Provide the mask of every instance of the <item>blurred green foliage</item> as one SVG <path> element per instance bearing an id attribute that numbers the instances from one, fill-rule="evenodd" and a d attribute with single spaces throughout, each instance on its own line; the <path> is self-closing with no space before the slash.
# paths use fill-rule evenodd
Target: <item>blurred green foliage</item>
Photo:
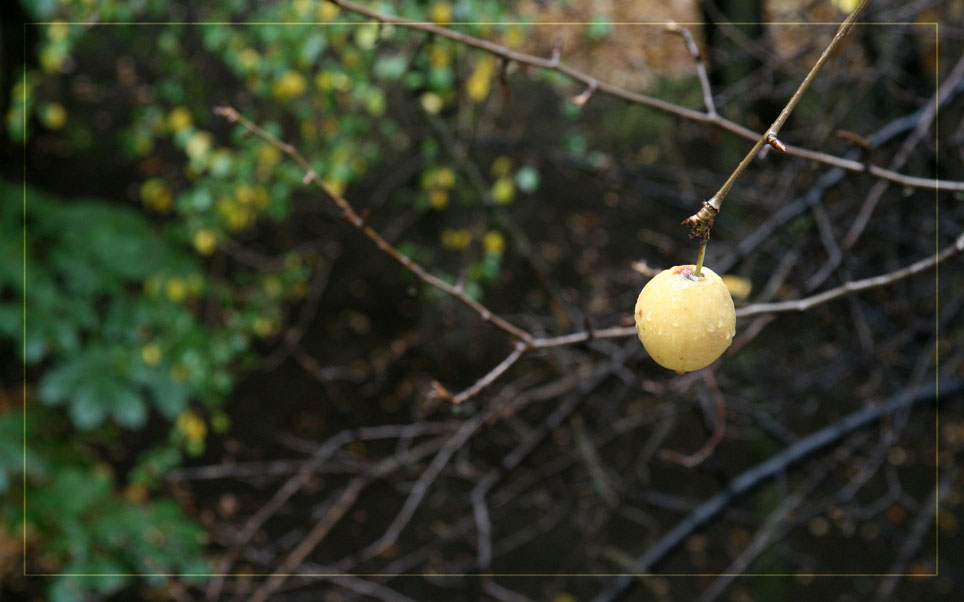
<path id="1" fill-rule="evenodd" d="M 4 124 L 13 143 L 53 140 L 80 156 L 100 156 L 136 175 L 136 183 L 113 199 L 63 199 L 17 183 L 0 183 L 0 334 L 27 368 L 26 433 L 19 408 L 0 412 L 0 513 L 10 534 L 20 533 L 25 518 L 30 560 L 46 572 L 99 573 L 204 572 L 202 530 L 162 495 L 163 475 L 187 456 L 203 454 L 207 433 L 231 428 L 222 407 L 259 338 L 275 338 L 284 328 L 285 308 L 306 295 L 311 272 L 322 260 L 315 251 L 287 250 L 263 264 L 233 260 L 229 270 L 212 275 L 211 262 L 254 237 L 262 226 L 288 221 L 304 174 L 276 148 L 226 125 L 210 109 L 229 103 L 276 135 L 296 144 L 329 186 L 339 192 L 362 179 L 385 157 L 411 156 L 417 164 L 417 184 L 391 199 L 421 212 L 438 214 L 438 246 L 403 239 L 400 251 L 430 264 L 443 253 L 461 256 L 459 268 L 440 274 L 451 283 L 461 273 L 467 293 L 478 299 L 497 278 L 512 241 L 499 227 L 498 213 L 522 195 L 536 193 L 541 179 L 538 169 L 501 156 L 474 178 L 440 136 L 412 135 L 448 120 L 472 125 L 499 95 L 500 64 L 491 56 L 421 32 L 368 23 L 321 0 L 254 3 L 232 0 L 197 5 L 155 0 L 98 1 L 38 0 L 27 5 L 38 34 L 37 62 L 12 89 Z M 461 0 L 457 2 L 374 4 L 375 10 L 438 23 L 476 21 L 489 23 L 456 28 L 518 49 L 529 30 L 497 0 Z M 87 591 L 107 595 L 133 585 L 126 576 L 63 577 L 51 583 L 50 600 L 79 600 Z M 126 474 L 113 474 L 101 451 L 129 431 L 149 432 Z M 585 29 L 587 39 L 600 40 L 610 31 L 603 17 Z M 86 26 L 85 22 L 190 21 L 184 24 Z M 573 129 L 565 138 L 572 152 L 585 153 L 587 141 Z M 560 95 L 560 112 L 572 122 L 579 115 L 566 100 L 569 90 Z M 537 75 L 560 89 L 572 85 L 551 72 Z M 107 127 L 90 117 L 103 105 L 111 111 Z"/>

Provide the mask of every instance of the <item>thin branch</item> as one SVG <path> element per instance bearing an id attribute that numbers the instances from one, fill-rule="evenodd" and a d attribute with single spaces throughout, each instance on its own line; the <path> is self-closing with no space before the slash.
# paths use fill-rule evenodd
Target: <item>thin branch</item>
<path id="1" fill-rule="evenodd" d="M 897 412 L 908 411 L 921 404 L 938 401 L 935 395 L 935 389 L 932 384 L 913 391 L 906 390 L 884 403 L 872 405 L 856 411 L 794 443 L 767 460 L 750 468 L 734 478 L 725 487 L 702 503 L 686 518 L 665 534 L 636 561 L 635 568 L 640 574 L 648 573 L 682 543 L 692 533 L 718 515 L 737 499 L 772 478 L 849 435 Z M 616 602 L 625 598 L 637 581 L 635 576 L 627 575 L 615 579 L 611 587 L 603 591 L 595 598 L 593 602 Z M 964 388 L 964 381 L 958 380 L 939 385 L 940 399 L 946 399 L 959 394 Z"/>
<path id="2" fill-rule="evenodd" d="M 527 349 L 527 346 L 521 342 L 517 342 L 512 352 L 490 371 L 470 387 L 452 397 L 452 403 L 459 404 L 476 395 L 495 381 L 520 359 Z"/>
<path id="3" fill-rule="evenodd" d="M 701 211 L 683 222 L 692 226 L 694 236 L 698 235 L 705 240 L 712 225 L 712 220 L 721 208 L 722 203 L 735 182 L 755 158 L 764 145 L 768 144 L 785 152 L 789 150 L 777 137 L 780 130 L 812 83 L 816 76 L 842 41 L 849 33 L 853 25 L 870 1 L 863 0 L 840 26 L 833 38 L 767 131 L 757 139 L 754 145 L 716 193 L 705 204 Z M 712 209 L 710 217 L 703 215 L 707 209 Z"/>
<path id="4" fill-rule="evenodd" d="M 754 304 L 736 310 L 737 317 L 745 317 L 758 314 L 791 311 L 805 311 L 817 305 L 857 292 L 890 284 L 906 278 L 932 267 L 964 250 L 964 234 L 960 234 L 956 240 L 937 255 L 921 260 L 899 270 L 886 274 L 846 283 L 835 288 L 807 298 L 782 302 Z"/>
<path id="5" fill-rule="evenodd" d="M 249 598 L 249 602 L 266 602 L 272 595 L 317 547 L 354 504 L 366 487 L 377 479 L 382 478 L 401 467 L 438 449 L 442 443 L 441 438 L 431 440 L 409 451 L 402 456 L 392 456 L 380 461 L 370 472 L 354 478 L 329 505 L 321 518 L 299 543 L 279 564 L 275 571 Z"/>
<path id="6" fill-rule="evenodd" d="M 603 82 L 588 74 L 559 61 L 556 52 L 550 59 L 512 50 L 496 43 L 478 38 L 437 25 L 383 14 L 347 0 L 327 0 L 347 10 L 380 22 L 422 31 L 450 39 L 462 44 L 485 51 L 509 61 L 544 69 L 554 70 L 589 87 L 597 81 L 596 91 L 635 104 L 639 104 L 692 121 L 711 124 L 748 140 L 758 141 L 763 135 L 751 129 L 736 123 L 721 116 L 686 108 L 658 98 L 637 93 Z M 787 144 L 786 154 L 857 172 L 866 172 L 879 178 L 888 180 L 907 187 L 956 191 L 964 191 L 964 181 L 950 181 L 910 176 L 861 162 Z"/>
<path id="7" fill-rule="evenodd" d="M 888 285 L 921 272 L 964 251 L 964 233 L 937 255 L 921 260 L 904 268 L 885 274 L 847 283 L 822 293 L 801 299 L 772 303 L 761 303 L 749 305 L 736 309 L 736 317 L 743 318 L 764 314 L 806 311 L 816 306 L 853 293 Z M 541 349 L 578 344 L 594 339 L 609 339 L 630 337 L 637 334 L 635 326 L 623 326 L 589 331 L 582 331 L 556 337 L 547 337 L 537 338 L 532 341 L 532 348 Z"/>
<path id="8" fill-rule="evenodd" d="M 697 602 L 713 602 L 720 597 L 733 581 L 750 567 L 753 561 L 765 551 L 772 541 L 779 541 L 793 526 L 791 516 L 806 499 L 843 460 L 851 456 L 854 450 L 858 445 L 852 442 L 840 453 L 824 460 L 791 495 L 785 498 L 775 510 L 771 512 L 752 540 L 733 561 L 701 595 Z M 867 437 L 855 437 L 860 443 Z"/>
<path id="9" fill-rule="evenodd" d="M 894 591 L 907 566 L 913 559 L 918 552 L 925 536 L 935 525 L 934 516 L 940 503 L 949 492 L 954 481 L 961 470 L 960 464 L 954 464 L 947 469 L 938 484 L 917 514 L 909 535 L 905 538 L 897 559 L 893 563 L 887 572 L 887 576 L 881 581 L 876 592 L 875 601 L 880 602 L 894 599 Z M 935 565 L 932 570 L 936 573 L 940 570 Z"/>
<path id="10" fill-rule="evenodd" d="M 701 86 L 705 107 L 708 114 L 713 116 L 717 115 L 717 112 L 714 101 L 705 62 L 699 48 L 696 43 L 689 29 L 674 22 L 667 24 L 667 32 L 678 34 L 682 37 L 689 52 L 696 64 L 697 72 Z"/>
<path id="11" fill-rule="evenodd" d="M 448 284 L 402 253 L 372 228 L 362 216 L 357 213 L 349 202 L 324 182 L 306 160 L 294 146 L 279 139 L 243 116 L 233 106 L 215 107 L 215 113 L 232 123 L 237 123 L 289 156 L 304 169 L 305 173 L 303 180 L 304 184 L 314 183 L 340 209 L 342 218 L 371 239 L 378 248 L 391 257 L 420 280 L 454 297 L 479 314 L 483 321 L 489 322 L 516 338 L 526 343 L 531 343 L 532 337 L 529 333 L 494 314 L 482 304 L 468 296 L 462 288 Z"/>
<path id="12" fill-rule="evenodd" d="M 704 462 L 713 452 L 724 437 L 726 426 L 726 406 L 724 397 L 718 386 L 712 369 L 702 371 L 703 378 L 711 393 L 715 413 L 712 432 L 710 436 L 700 449 L 691 454 L 683 454 L 672 450 L 664 449 L 660 451 L 660 457 L 665 460 L 679 464 L 687 468 L 692 468 Z"/>
<path id="13" fill-rule="evenodd" d="M 895 170 L 900 169 L 911 155 L 914 148 L 929 128 L 935 117 L 939 106 L 950 96 L 964 76 L 964 57 L 962 57 L 953 68 L 943 84 L 939 94 L 932 98 L 925 106 L 925 110 L 913 132 L 905 141 L 892 160 L 890 168 Z M 870 193 L 853 224 L 844 239 L 843 246 L 848 249 L 854 245 L 866 226 L 882 194 L 887 187 L 886 182 L 878 182 Z"/>
<path id="14" fill-rule="evenodd" d="M 410 425 L 383 425 L 376 427 L 343 430 L 331 437 L 314 452 L 311 457 L 303 461 L 298 471 L 281 486 L 267 503 L 246 521 L 245 525 L 236 533 L 232 547 L 221 558 L 218 563 L 215 577 L 209 582 L 206 594 L 206 600 L 215 600 L 219 597 L 223 583 L 223 575 L 229 573 L 232 565 L 243 549 L 259 529 L 299 491 L 306 485 L 311 476 L 325 464 L 338 450 L 351 442 L 390 438 L 410 438 L 447 432 L 452 429 L 452 424 L 424 422 Z M 190 472 L 198 469 L 182 469 L 178 478 L 190 478 Z"/>

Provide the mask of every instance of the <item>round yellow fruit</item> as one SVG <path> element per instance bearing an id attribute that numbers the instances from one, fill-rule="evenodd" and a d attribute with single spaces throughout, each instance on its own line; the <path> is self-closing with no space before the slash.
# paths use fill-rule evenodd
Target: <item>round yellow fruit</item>
<path id="1" fill-rule="evenodd" d="M 652 359 L 662 366 L 680 373 L 704 368 L 719 358 L 730 345 L 735 333 L 735 307 L 730 293 L 720 276 L 704 266 L 699 280 L 692 280 L 695 265 L 673 266 L 659 273 L 644 286 L 637 300 L 634 315 L 639 338 Z"/>

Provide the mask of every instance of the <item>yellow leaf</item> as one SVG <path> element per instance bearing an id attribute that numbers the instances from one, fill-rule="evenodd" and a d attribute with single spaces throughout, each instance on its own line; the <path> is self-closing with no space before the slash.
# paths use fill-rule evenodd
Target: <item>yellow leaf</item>
<path id="1" fill-rule="evenodd" d="M 752 289 L 752 282 L 745 278 L 730 274 L 722 276 L 723 282 L 729 290 L 732 297 L 736 300 L 745 300 L 749 295 Z"/>
<path id="2" fill-rule="evenodd" d="M 512 202 L 515 192 L 515 188 L 513 180 L 507 176 L 502 176 L 496 180 L 492 188 L 491 193 L 495 203 L 504 205 Z"/>
<path id="3" fill-rule="evenodd" d="M 831 0 L 832 4 L 844 13 L 850 14 L 857 6 L 861 0 Z"/>
<path id="4" fill-rule="evenodd" d="M 155 366 L 160 363 L 162 357 L 162 353 L 159 346 L 154 343 L 149 343 L 142 348 L 141 352 L 144 363 L 151 366 Z"/>
<path id="5" fill-rule="evenodd" d="M 283 101 L 291 100 L 300 96 L 305 92 L 307 86 L 304 77 L 299 73 L 295 71 L 287 71 L 272 84 L 272 93 L 278 100 Z"/>
<path id="6" fill-rule="evenodd" d="M 441 210 L 446 208 L 449 200 L 448 192 L 445 189 L 435 189 L 429 190 L 429 201 L 433 209 Z"/>
<path id="7" fill-rule="evenodd" d="M 427 92 L 421 96 L 421 103 L 424 110 L 430 114 L 438 114 L 443 107 L 444 103 L 443 99 L 437 94 L 433 92 Z"/>
<path id="8" fill-rule="evenodd" d="M 58 103 L 49 103 L 43 107 L 40 114 L 41 120 L 47 128 L 54 131 L 62 129 L 66 121 L 67 116 L 66 111 L 62 105 Z"/>
<path id="9" fill-rule="evenodd" d="M 176 277 L 172 277 L 167 282 L 165 286 L 165 294 L 169 300 L 176 303 L 184 300 L 187 295 L 187 287 L 183 279 Z"/>
<path id="10" fill-rule="evenodd" d="M 489 253 L 499 255 L 503 253 L 505 246 L 505 240 L 502 234 L 497 231 L 488 231 L 483 238 L 483 246 L 486 252 Z"/>
<path id="11" fill-rule="evenodd" d="M 466 90 L 469 97 L 476 103 L 480 103 L 488 97 L 490 90 L 490 75 L 477 69 L 466 81 Z"/>
<path id="12" fill-rule="evenodd" d="M 448 25 L 452 19 L 453 12 L 451 4 L 445 1 L 436 3 L 431 7 L 430 16 L 431 21 L 439 25 Z"/>
<path id="13" fill-rule="evenodd" d="M 200 229 L 194 234 L 193 241 L 194 246 L 198 253 L 205 256 L 210 255 L 215 251 L 217 240 L 213 231 L 209 229 Z"/>
<path id="14" fill-rule="evenodd" d="M 172 109 L 167 118 L 167 123 L 170 130 L 175 133 L 187 128 L 193 124 L 193 119 L 189 110 L 182 106 L 179 106 Z"/>

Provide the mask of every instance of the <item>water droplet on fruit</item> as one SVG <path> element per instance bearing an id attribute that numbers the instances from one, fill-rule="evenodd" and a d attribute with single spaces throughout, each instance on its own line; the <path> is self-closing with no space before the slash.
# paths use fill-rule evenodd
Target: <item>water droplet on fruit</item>
<path id="1" fill-rule="evenodd" d="M 676 321 L 674 321 L 672 325 L 675 329 L 676 328 L 679 326 L 679 323 Z"/>
<path id="2" fill-rule="evenodd" d="M 721 320 L 719 320 L 717 324 L 717 327 L 722 328 L 723 326 L 723 321 Z"/>
<path id="3" fill-rule="evenodd" d="M 711 333 L 715 332 L 716 328 L 711 324 L 707 326 L 707 332 Z"/>

